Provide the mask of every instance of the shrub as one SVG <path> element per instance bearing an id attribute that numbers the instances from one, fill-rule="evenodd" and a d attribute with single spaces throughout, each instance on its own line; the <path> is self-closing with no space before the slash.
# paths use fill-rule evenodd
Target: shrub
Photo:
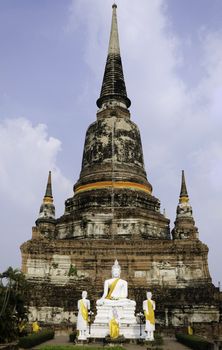
<path id="1" fill-rule="evenodd" d="M 154 337 L 154 341 L 155 345 L 160 346 L 158 345 L 163 345 L 163 340 L 162 336 L 158 333 L 155 332 Z"/>
<path id="2" fill-rule="evenodd" d="M 73 342 L 72 343 L 76 340 L 77 335 L 77 331 L 73 331 L 70 335 L 69 333 L 69 342 Z"/>
<path id="3" fill-rule="evenodd" d="M 192 349 L 197 350 L 211 350 L 212 348 L 212 344 L 205 339 L 198 336 L 184 334 L 178 333 L 176 335 L 176 339 L 181 343 L 185 345 L 186 345 Z"/>
<path id="4" fill-rule="evenodd" d="M 24 349 L 30 348 L 34 346 L 38 345 L 46 341 L 54 338 L 54 331 L 52 330 L 44 330 L 37 333 L 34 333 L 24 337 L 20 338 L 19 341 L 18 346 L 21 348 L 26 348 Z"/>
<path id="5" fill-rule="evenodd" d="M 116 338 L 111 338 L 109 335 L 105 337 L 104 340 L 104 344 L 121 344 L 126 342 L 126 340 L 124 336 L 122 335 L 120 335 L 120 336 Z"/>
<path id="6" fill-rule="evenodd" d="M 154 340 L 153 341 L 149 341 L 144 339 L 140 339 L 140 340 L 136 342 L 139 344 L 143 344 L 147 346 L 147 350 L 151 349 L 156 350 L 162 349 L 162 348 L 158 346 L 162 346 L 164 342 L 162 337 L 159 333 L 155 332 L 154 336 Z"/>

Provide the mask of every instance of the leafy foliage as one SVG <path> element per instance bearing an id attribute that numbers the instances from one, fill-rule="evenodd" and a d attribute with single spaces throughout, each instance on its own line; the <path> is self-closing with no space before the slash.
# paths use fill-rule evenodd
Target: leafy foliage
<path id="1" fill-rule="evenodd" d="M 27 321 L 27 310 L 24 304 L 24 294 L 27 287 L 24 275 L 17 269 L 14 269 L 10 266 L 6 271 L 0 274 L 0 342 L 2 343 L 9 342 L 14 340 L 18 337 L 19 333 L 19 323 Z"/>
<path id="2" fill-rule="evenodd" d="M 46 341 L 54 338 L 54 336 L 55 332 L 52 330 L 44 330 L 37 333 L 34 333 L 24 337 L 20 338 L 18 344 L 19 348 L 23 348 L 25 349 L 30 348 L 34 346 L 38 345 Z"/>
<path id="3" fill-rule="evenodd" d="M 69 278 L 71 276 L 77 276 L 77 271 L 76 267 L 71 264 L 69 270 L 68 274 Z"/>

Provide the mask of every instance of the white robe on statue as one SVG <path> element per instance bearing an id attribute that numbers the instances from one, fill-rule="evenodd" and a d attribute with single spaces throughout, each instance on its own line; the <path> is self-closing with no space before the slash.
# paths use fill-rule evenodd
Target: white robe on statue
<path id="1" fill-rule="evenodd" d="M 78 300 L 78 308 L 77 325 L 77 330 L 83 331 L 87 330 L 88 324 L 88 310 L 90 310 L 90 302 L 88 299 L 84 299 Z"/>
<path id="2" fill-rule="evenodd" d="M 150 302 L 152 306 L 152 310 L 149 311 L 148 306 L 148 300 L 143 301 L 143 309 L 146 314 L 149 315 L 150 312 L 154 313 L 153 314 L 153 316 L 154 318 L 155 303 L 153 300 L 149 299 L 149 303 Z M 155 321 L 152 323 L 149 319 L 148 321 L 147 316 L 146 318 L 145 331 L 147 332 L 151 332 L 155 331 Z"/>
<path id="3" fill-rule="evenodd" d="M 120 299 L 124 299 L 127 298 L 127 293 L 128 295 L 127 289 L 128 291 L 128 286 L 126 281 L 119 278 L 117 284 L 116 284 L 114 289 L 111 294 L 111 299 L 116 299 L 116 300 Z M 115 280 L 118 280 L 115 278 L 111 278 L 113 279 L 106 280 L 104 284 L 104 293 L 103 297 L 105 297 L 106 298 L 109 292 L 109 289 L 112 284 Z"/>

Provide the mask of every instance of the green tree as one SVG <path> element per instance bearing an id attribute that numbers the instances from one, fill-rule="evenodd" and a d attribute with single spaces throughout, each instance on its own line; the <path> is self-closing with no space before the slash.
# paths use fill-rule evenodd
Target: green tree
<path id="1" fill-rule="evenodd" d="M 6 271 L 0 274 L 0 342 L 9 342 L 14 340 L 18 337 L 19 333 L 18 326 L 21 321 L 27 320 L 27 310 L 25 306 L 24 296 L 27 288 L 26 282 L 24 276 L 20 270 L 9 267 Z"/>

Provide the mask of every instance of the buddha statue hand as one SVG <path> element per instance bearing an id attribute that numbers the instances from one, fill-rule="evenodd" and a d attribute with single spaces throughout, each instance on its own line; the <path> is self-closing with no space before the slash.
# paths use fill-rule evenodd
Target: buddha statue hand
<path id="1" fill-rule="evenodd" d="M 100 306 L 104 304 L 105 299 L 103 298 L 99 299 L 96 301 L 96 303 L 99 307 Z"/>

